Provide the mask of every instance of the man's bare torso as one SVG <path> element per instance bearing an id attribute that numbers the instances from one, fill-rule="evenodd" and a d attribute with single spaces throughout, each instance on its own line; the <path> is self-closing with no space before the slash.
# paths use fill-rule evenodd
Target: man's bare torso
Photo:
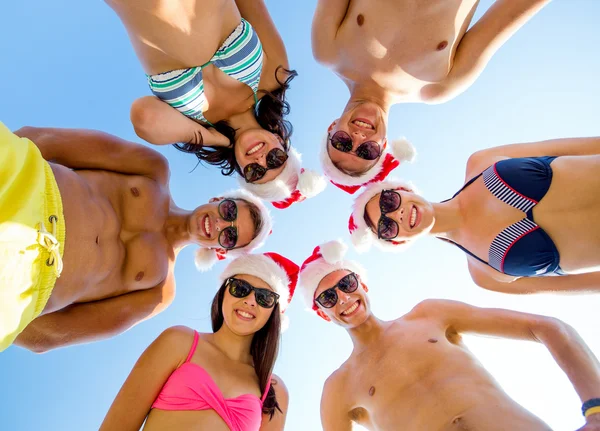
<path id="1" fill-rule="evenodd" d="M 62 197 L 66 227 L 66 239 L 63 259 L 64 269 L 53 290 L 52 295 L 43 314 L 59 310 L 73 303 L 88 302 L 120 295 L 125 293 L 154 287 L 163 282 L 168 275 L 170 262 L 175 258 L 173 250 L 167 242 L 163 229 L 169 211 L 170 197 L 167 187 L 150 178 L 137 175 L 126 175 L 103 171 L 80 170 L 76 171 L 51 163 Z"/>
<path id="2" fill-rule="evenodd" d="M 452 69 L 455 52 L 470 23 L 479 0 L 352 0 L 335 37 L 333 55 L 319 59 L 332 67 L 339 76 L 346 81 L 371 81 L 393 93 L 399 101 L 409 102 L 421 100 L 420 90 L 428 84 L 442 82 Z"/>
<path id="3" fill-rule="evenodd" d="M 508 397 L 485 369 L 478 362 L 463 344 L 459 334 L 447 333 L 447 329 L 432 319 L 414 318 L 409 314 L 389 324 L 377 345 L 381 347 L 361 352 L 355 351 L 331 378 L 342 383 L 344 399 L 340 400 L 348 409 L 348 414 L 351 419 L 371 430 L 388 431 L 396 430 L 435 431 L 469 430 L 504 431 L 549 431 L 549 427 Z"/>

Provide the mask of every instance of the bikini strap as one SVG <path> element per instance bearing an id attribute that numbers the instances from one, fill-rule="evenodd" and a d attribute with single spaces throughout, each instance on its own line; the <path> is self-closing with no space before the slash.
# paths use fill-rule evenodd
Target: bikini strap
<path id="1" fill-rule="evenodd" d="M 466 188 L 470 185 L 480 177 L 482 176 L 483 172 L 472 178 L 466 183 L 464 184 L 462 188 L 455 193 L 452 197 L 441 202 L 446 202 L 451 200 L 455 198 L 458 195 Z"/>
<path id="2" fill-rule="evenodd" d="M 266 386 L 266 388 L 263 395 L 261 399 L 261 403 L 265 403 L 264 402 L 268 394 L 269 390 L 271 386 L 272 378 L 270 377 Z"/>
<path id="3" fill-rule="evenodd" d="M 438 237 L 438 239 L 454 245 L 470 256 L 482 263 L 493 268 L 490 264 L 477 256 L 461 245 L 451 240 L 446 238 L 442 238 Z"/>
<path id="4" fill-rule="evenodd" d="M 199 335 L 197 331 L 194 331 L 194 339 L 192 345 L 192 346 L 187 357 L 185 361 L 186 363 L 189 362 L 196 350 L 199 338 Z"/>

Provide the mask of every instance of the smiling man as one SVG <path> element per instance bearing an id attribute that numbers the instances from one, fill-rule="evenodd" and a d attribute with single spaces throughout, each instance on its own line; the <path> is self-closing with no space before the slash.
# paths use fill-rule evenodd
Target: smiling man
<path id="1" fill-rule="evenodd" d="M 467 89 L 476 79 L 499 48 L 550 0 L 497 0 L 473 26 L 469 28 L 479 0 L 422 1 L 408 0 L 319 0 L 312 24 L 312 46 L 315 59 L 335 72 L 349 88 L 350 96 L 341 116 L 331 124 L 322 147 L 322 162 L 325 172 L 334 184 L 351 187 L 350 191 L 387 174 L 385 170 L 394 169 L 384 162 L 387 155 L 397 156 L 406 152 L 401 146 L 389 151 L 386 138 L 389 112 L 392 105 L 398 103 L 440 103 L 450 100 Z"/>
<path id="2" fill-rule="evenodd" d="M 25 127 L 13 133 L 0 123 L 0 277 L 0 351 L 13 343 L 36 352 L 112 337 L 161 312 L 172 302 L 175 294 L 174 266 L 177 255 L 186 246 L 192 244 L 200 246 L 196 256 L 197 267 L 206 269 L 219 258 L 243 254 L 261 245 L 269 234 L 272 225 L 269 212 L 259 200 L 242 190 L 229 193 L 191 211 L 176 207 L 169 190 L 169 167 L 165 157 L 150 149 L 97 131 Z"/>
<path id="3" fill-rule="evenodd" d="M 345 329 L 355 345 L 350 356 L 325 382 L 321 403 L 321 418 L 324 431 L 351 431 L 353 421 L 370 430 L 387 431 L 459 430 L 512 431 L 547 431 L 551 429 L 544 422 L 512 400 L 470 352 L 460 336 L 468 333 L 540 342 L 544 344 L 567 375 L 582 401 L 587 423 L 581 430 L 600 431 L 600 364 L 572 327 L 554 318 L 498 309 L 484 309 L 453 301 L 432 299 L 422 302 L 405 315 L 387 323 L 372 315 L 366 283 L 366 271 L 356 262 L 343 260 L 347 247 L 336 241 L 318 246 L 301 267 L 299 284 L 306 302 L 321 317 Z"/>

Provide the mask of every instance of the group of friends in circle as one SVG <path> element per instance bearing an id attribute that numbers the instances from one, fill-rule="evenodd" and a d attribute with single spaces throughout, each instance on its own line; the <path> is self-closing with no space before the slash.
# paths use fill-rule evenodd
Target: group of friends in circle
<path id="1" fill-rule="evenodd" d="M 176 206 L 169 190 L 170 167 L 165 157 L 150 148 L 99 131 L 29 127 L 11 131 L 0 123 L 0 351 L 15 345 L 38 353 L 115 336 L 168 308 L 175 296 L 174 264 L 181 249 L 196 245 L 196 267 L 206 271 L 218 260 L 229 259 L 210 309 L 213 333 L 199 333 L 187 327 L 169 327 L 142 353 L 107 414 L 100 430 L 186 430 L 283 431 L 290 397 L 284 381 L 273 373 L 288 307 L 297 292 L 317 316 L 346 330 L 354 346 L 351 356 L 324 382 L 320 418 L 324 431 L 350 431 L 355 422 L 371 430 L 550 430 L 544 422 L 511 399 L 462 343 L 461 334 L 472 333 L 535 341 L 544 344 L 571 381 L 582 402 L 585 431 L 600 431 L 600 363 L 571 326 L 555 318 L 499 309 L 483 309 L 456 301 L 428 299 L 393 321 L 379 320 L 370 310 L 367 269 L 345 258 L 347 246 L 339 240 L 320 244 L 300 265 L 277 253 L 250 253 L 264 244 L 273 228 L 269 206 L 282 210 L 322 192 L 327 183 L 356 196 L 348 222 L 351 241 L 362 252 L 373 245 L 390 253 L 404 250 L 422 236 L 434 236 L 465 251 L 472 280 L 482 288 L 505 293 L 599 292 L 600 286 L 600 226 L 600 138 L 566 138 L 483 149 L 467 159 L 465 183 L 452 198 L 436 204 L 419 195 L 412 184 L 391 179 L 390 174 L 416 153 L 408 140 L 387 141 L 387 128 L 390 106 L 400 103 L 442 103 L 462 93 L 479 76 L 494 53 L 550 0 L 498 0 L 473 24 L 477 0 L 435 2 L 318 0 L 311 33 L 314 58 L 342 78 L 351 93 L 342 114 L 329 125 L 320 148 L 323 175 L 302 168 L 300 153 L 293 147 L 287 95 L 297 74 L 263 0 L 167 0 L 126 0 L 104 0 L 124 24 L 153 94 L 133 101 L 130 117 L 137 136 L 153 145 L 170 145 L 239 178 L 239 190 L 222 193 L 191 211 Z M 385 62 L 372 42 L 386 50 Z"/>

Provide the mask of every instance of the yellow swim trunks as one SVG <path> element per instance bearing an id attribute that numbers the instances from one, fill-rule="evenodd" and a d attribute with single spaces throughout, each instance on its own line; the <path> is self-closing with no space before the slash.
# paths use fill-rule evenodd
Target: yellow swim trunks
<path id="1" fill-rule="evenodd" d="M 27 325 L 43 311 L 62 268 L 62 257 L 64 252 L 65 234 L 65 224 L 60 193 L 50 165 L 44 160 L 39 150 L 30 140 L 16 136 L 0 121 L 0 352 L 10 346 Z"/>

